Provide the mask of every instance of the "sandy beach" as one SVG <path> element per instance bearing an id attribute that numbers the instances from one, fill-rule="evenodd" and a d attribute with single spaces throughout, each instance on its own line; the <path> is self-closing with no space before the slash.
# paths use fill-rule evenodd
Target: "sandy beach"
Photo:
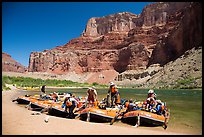
<path id="1" fill-rule="evenodd" d="M 25 105 L 20 105 L 15 102 L 11 101 L 16 98 L 23 93 L 17 91 L 11 90 L 13 91 L 3 91 L 2 94 L 2 135 L 184 135 L 185 133 L 174 132 L 166 130 L 160 127 L 138 127 L 138 128 L 131 126 L 127 126 L 121 125 L 116 122 L 115 124 L 111 125 L 108 123 L 97 123 L 82 121 L 78 119 L 70 119 L 57 117 L 48 115 L 43 113 L 39 115 L 30 115 L 34 112 L 25 108 Z M 49 117 L 49 122 L 47 123 L 43 120 L 47 117 Z"/>

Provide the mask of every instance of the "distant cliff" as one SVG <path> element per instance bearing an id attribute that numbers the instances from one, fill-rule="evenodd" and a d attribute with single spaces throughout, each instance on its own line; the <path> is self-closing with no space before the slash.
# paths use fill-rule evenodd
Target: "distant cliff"
<path id="1" fill-rule="evenodd" d="M 2 72 L 18 72 L 22 73 L 26 71 L 27 69 L 27 68 L 16 61 L 12 58 L 9 54 L 2 52 Z"/>
<path id="2" fill-rule="evenodd" d="M 176 59 L 188 50 L 192 48 L 201 46 L 202 40 L 202 7 L 201 3 L 193 2 L 159 2 L 146 6 L 143 10 L 141 14 L 137 15 L 127 12 L 118 13 L 102 17 L 94 17 L 88 20 L 85 30 L 82 33 L 80 37 L 71 40 L 66 44 L 62 46 L 59 46 L 49 50 L 45 50 L 41 52 L 31 52 L 30 57 L 28 71 L 33 72 L 49 72 L 59 74 L 65 74 L 69 72 L 83 73 L 88 72 L 99 72 L 107 70 L 113 70 L 120 73 L 130 70 L 145 70 L 150 66 L 155 64 L 164 65 L 169 62 Z"/>

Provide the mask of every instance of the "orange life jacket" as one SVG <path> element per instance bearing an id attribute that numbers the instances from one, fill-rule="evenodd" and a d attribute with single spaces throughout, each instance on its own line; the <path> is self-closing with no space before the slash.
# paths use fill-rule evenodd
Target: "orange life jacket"
<path id="1" fill-rule="evenodd" d="M 72 102 L 70 101 L 66 101 L 66 106 L 70 107 L 72 104 Z"/>
<path id="2" fill-rule="evenodd" d="M 112 88 L 111 86 L 111 93 L 116 93 L 117 91 L 117 90 L 114 85 Z"/>
<path id="3" fill-rule="evenodd" d="M 93 103 L 95 108 L 96 107 L 99 105 L 99 101 L 96 101 Z"/>
<path id="4" fill-rule="evenodd" d="M 165 107 L 164 105 L 161 105 L 161 110 L 164 111 Z"/>
<path id="5" fill-rule="evenodd" d="M 125 105 L 125 107 L 128 107 L 129 106 L 129 102 L 126 102 Z"/>

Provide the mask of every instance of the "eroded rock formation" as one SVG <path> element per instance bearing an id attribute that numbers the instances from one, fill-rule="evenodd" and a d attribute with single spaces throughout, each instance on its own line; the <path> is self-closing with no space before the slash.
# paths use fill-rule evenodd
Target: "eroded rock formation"
<path id="1" fill-rule="evenodd" d="M 202 41 L 202 8 L 201 3 L 187 2 L 159 2 L 146 6 L 143 10 L 141 14 L 137 15 L 127 12 L 118 13 L 102 17 L 94 17 L 88 20 L 86 27 L 79 38 L 72 39 L 65 45 L 56 47 L 50 50 L 46 50 L 42 52 L 32 52 L 30 56 L 29 67 L 28 71 L 35 72 L 50 72 L 60 74 L 73 71 L 77 73 L 92 72 L 99 72 L 107 70 L 114 70 L 120 73 L 129 70 L 146 70 L 150 65 L 157 64 L 163 65 L 177 58 L 187 50 L 201 45 Z"/>
<path id="2" fill-rule="evenodd" d="M 9 54 L 2 52 L 2 72 L 18 72 L 22 73 L 26 71 L 27 69 L 27 68 L 16 61 L 12 58 Z"/>

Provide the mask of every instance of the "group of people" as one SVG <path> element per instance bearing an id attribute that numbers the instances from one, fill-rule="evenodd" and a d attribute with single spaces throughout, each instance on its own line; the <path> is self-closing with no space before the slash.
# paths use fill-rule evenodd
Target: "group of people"
<path id="1" fill-rule="evenodd" d="M 109 89 L 107 94 L 107 98 L 105 98 L 101 101 L 105 104 L 106 104 L 106 107 L 114 107 L 116 105 L 121 104 L 120 93 L 118 89 L 117 85 L 112 82 L 110 82 L 110 84 Z M 97 106 L 95 105 L 99 104 L 97 92 L 94 86 L 90 88 L 88 88 L 87 93 L 87 102 L 89 106 Z"/>
<path id="2" fill-rule="evenodd" d="M 137 102 L 133 102 L 133 99 L 127 100 L 123 102 L 122 103 L 122 99 L 120 97 L 120 93 L 118 89 L 117 85 L 112 82 L 111 81 L 109 87 L 108 91 L 106 99 L 105 97 L 100 103 L 98 100 L 98 95 L 95 87 L 94 86 L 87 89 L 86 93 L 87 95 L 87 97 L 82 100 L 80 98 L 76 98 L 75 95 L 71 94 L 72 93 L 67 93 L 63 95 L 63 103 L 62 108 L 65 108 L 65 111 L 69 113 L 69 118 L 74 118 L 74 110 L 77 106 L 78 109 L 79 103 L 80 101 L 86 103 L 83 105 L 79 107 L 82 107 L 99 106 L 99 104 L 104 104 L 104 108 L 109 107 L 114 107 L 118 105 L 122 105 L 128 109 L 126 109 L 127 111 L 126 112 L 130 111 L 139 110 L 143 109 L 144 110 L 156 113 L 160 115 L 162 115 L 164 110 L 165 104 L 160 100 L 156 100 L 156 93 L 151 88 L 148 92 L 147 98 L 142 104 Z M 53 94 L 50 94 L 50 98 L 54 100 L 52 101 L 59 101 L 60 97 L 59 96 L 55 91 Z M 45 85 L 44 85 L 41 90 L 44 94 L 45 92 Z"/>
<path id="3" fill-rule="evenodd" d="M 133 102 L 133 101 L 131 98 L 130 100 L 125 102 L 126 112 L 137 110 L 144 110 L 155 113 L 159 115 L 164 115 L 165 111 L 165 102 L 164 104 L 161 100 L 157 100 L 156 98 L 156 94 L 153 89 L 151 89 L 148 91 L 147 98 L 144 102 L 137 103 L 139 102 Z"/>
<path id="4" fill-rule="evenodd" d="M 104 103 L 107 105 L 104 107 L 113 107 L 116 105 L 121 104 L 120 95 L 117 85 L 112 82 L 110 82 L 109 89 L 107 94 L 107 98 L 105 98 Z M 77 106 L 79 103 L 79 98 L 77 98 L 73 95 L 70 93 L 66 93 L 68 94 L 65 94 L 62 100 L 63 100 L 62 108 L 65 108 L 65 111 L 69 113 L 69 116 L 70 118 L 74 118 L 74 110 Z M 92 106 L 97 106 L 101 103 L 98 100 L 98 95 L 95 87 L 93 86 L 89 88 L 88 89 L 86 93 L 87 93 L 87 97 L 84 101 L 85 103 L 85 107 Z M 60 101 L 61 99 L 58 94 L 58 93 L 55 92 L 48 95 L 45 94 L 45 86 L 47 85 L 43 85 L 41 88 L 41 98 L 46 99 L 51 99 L 55 102 Z M 69 109 L 69 112 L 68 111 Z"/>

